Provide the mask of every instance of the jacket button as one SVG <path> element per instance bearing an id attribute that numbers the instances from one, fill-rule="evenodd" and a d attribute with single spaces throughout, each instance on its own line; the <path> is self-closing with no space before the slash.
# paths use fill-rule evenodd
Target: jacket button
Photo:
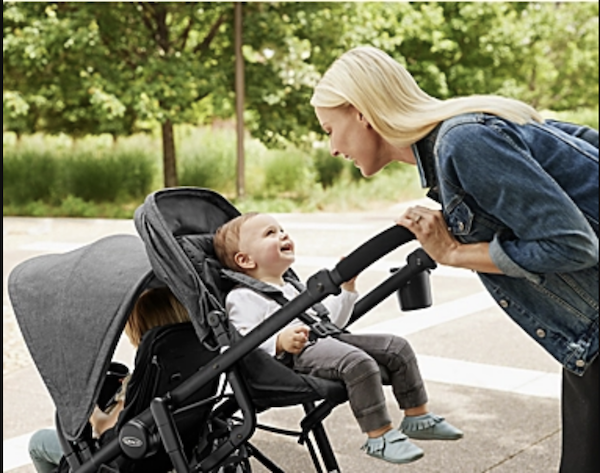
<path id="1" fill-rule="evenodd" d="M 459 231 L 463 232 L 465 228 L 465 224 L 461 221 L 460 223 L 459 221 L 457 226 Z"/>
<path id="2" fill-rule="evenodd" d="M 507 300 L 503 299 L 499 301 L 500 306 L 504 308 L 507 308 L 509 304 L 509 302 Z"/>
<path id="3" fill-rule="evenodd" d="M 585 366 L 585 361 L 580 359 L 578 360 L 577 360 L 575 364 L 576 364 L 576 366 L 581 368 Z"/>
<path id="4" fill-rule="evenodd" d="M 536 331 L 536 335 L 540 338 L 544 338 L 546 335 L 546 333 L 544 329 L 538 328 Z"/>

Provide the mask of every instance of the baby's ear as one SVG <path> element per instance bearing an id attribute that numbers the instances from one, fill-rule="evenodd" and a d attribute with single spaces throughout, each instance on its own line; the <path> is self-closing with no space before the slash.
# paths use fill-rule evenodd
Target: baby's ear
<path id="1" fill-rule="evenodd" d="M 239 252 L 235 254 L 234 259 L 235 263 L 241 268 L 246 270 L 249 269 L 254 269 L 256 266 L 256 264 L 250 256 L 244 253 L 240 252 Z"/>

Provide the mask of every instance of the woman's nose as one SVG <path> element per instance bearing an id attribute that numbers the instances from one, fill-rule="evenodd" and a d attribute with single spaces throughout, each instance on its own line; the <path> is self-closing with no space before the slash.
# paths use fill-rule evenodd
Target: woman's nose
<path id="1" fill-rule="evenodd" d="M 337 150 L 331 141 L 330 142 L 330 154 L 334 157 L 340 156 L 339 155 L 340 153 L 338 149 Z"/>

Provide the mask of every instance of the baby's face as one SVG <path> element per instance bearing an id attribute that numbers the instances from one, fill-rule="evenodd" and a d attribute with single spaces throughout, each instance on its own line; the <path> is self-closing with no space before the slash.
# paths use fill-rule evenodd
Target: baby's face
<path id="1" fill-rule="evenodd" d="M 279 223 L 271 216 L 267 214 L 258 214 L 245 222 L 240 229 L 240 238 L 239 245 L 240 252 L 246 254 L 248 258 L 252 260 L 258 269 L 264 274 L 275 277 L 279 277 L 295 262 L 294 243 L 288 235 L 281 227 Z"/>

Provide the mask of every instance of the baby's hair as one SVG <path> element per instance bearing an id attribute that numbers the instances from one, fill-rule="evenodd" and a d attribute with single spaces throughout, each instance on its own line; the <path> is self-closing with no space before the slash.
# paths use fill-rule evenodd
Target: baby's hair
<path id="1" fill-rule="evenodd" d="M 153 327 L 177 323 L 186 322 L 190 320 L 188 312 L 185 308 L 167 287 L 147 289 L 138 299 L 132 311 L 125 327 L 125 332 L 132 344 L 136 347 L 138 347 L 144 334 Z"/>
<path id="2" fill-rule="evenodd" d="M 258 215 L 258 212 L 248 212 L 230 220 L 218 228 L 215 233 L 213 240 L 213 245 L 216 256 L 223 266 L 236 271 L 242 271 L 235 261 L 235 256 L 239 251 L 240 230 L 243 224 L 248 220 Z"/>

